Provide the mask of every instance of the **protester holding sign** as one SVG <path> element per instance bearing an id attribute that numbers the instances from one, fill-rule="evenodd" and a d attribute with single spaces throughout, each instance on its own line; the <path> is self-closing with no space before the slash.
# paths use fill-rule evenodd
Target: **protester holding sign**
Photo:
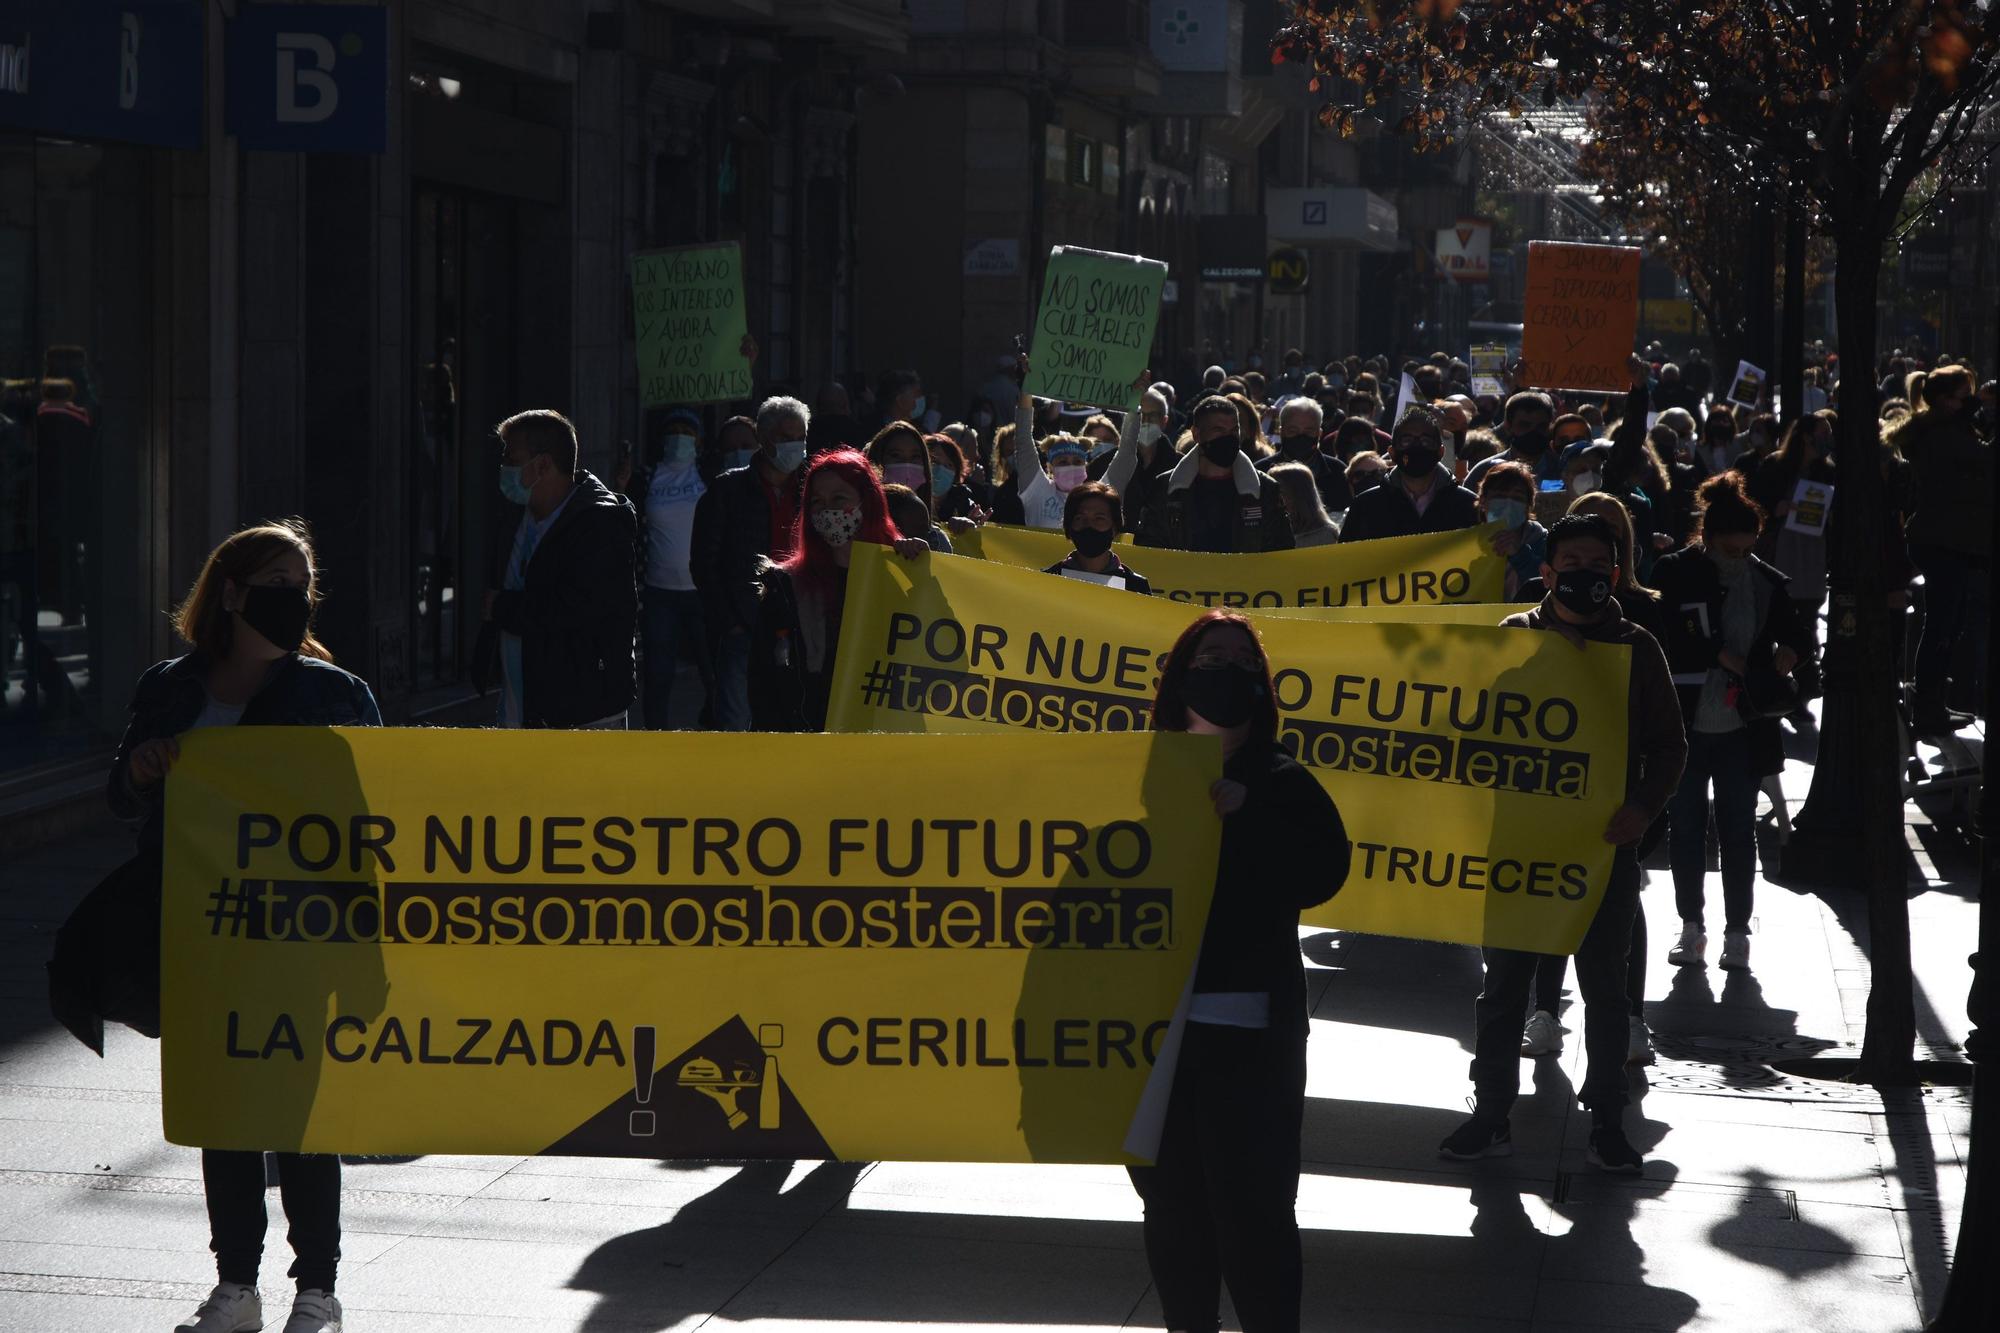
<path id="1" fill-rule="evenodd" d="M 1398 422 L 1392 440 L 1396 465 L 1377 489 L 1355 497 L 1342 524 L 1342 543 L 1389 537 L 1449 531 L 1473 527 L 1480 523 L 1475 492 L 1457 484 L 1442 466 L 1442 425 L 1435 410 L 1418 403 Z"/>
<path id="2" fill-rule="evenodd" d="M 336 666 L 311 632 L 318 598 L 313 547 L 302 522 L 264 524 L 236 532 L 213 551 L 174 619 L 175 629 L 194 651 L 150 668 L 138 683 L 128 727 L 111 767 L 110 792 L 114 813 L 141 820 L 141 863 L 150 866 L 152 929 L 158 931 L 164 780 L 180 754 L 177 738 L 200 728 L 227 726 L 379 726 L 382 719 L 365 682 Z M 263 1323 L 258 1277 L 266 1227 L 266 1173 L 263 1152 L 204 1149 L 201 1168 L 219 1282 L 183 1327 L 204 1330 L 255 1329 Z M 341 1165 L 338 1155 L 276 1153 L 282 1201 L 296 1258 L 289 1272 L 298 1286 L 287 1329 L 338 1328 L 342 1311 L 334 1294 L 339 1256 Z"/>
<path id="3" fill-rule="evenodd" d="M 1069 555 L 1044 571 L 1149 595 L 1152 587 L 1144 577 L 1122 563 L 1111 547 L 1123 520 L 1120 497 L 1114 488 L 1102 482 L 1087 482 L 1068 494 L 1065 504 L 1064 529 L 1075 547 Z"/>
<path id="4" fill-rule="evenodd" d="M 1505 618 L 1503 626 L 1553 633 L 1580 649 L 1590 642 L 1626 645 L 1630 650 L 1624 801 L 1601 832 L 1603 840 L 1617 849 L 1603 899 L 1577 952 L 1577 976 L 1585 1008 L 1586 1075 L 1578 1099 L 1593 1112 L 1586 1161 L 1609 1172 L 1638 1173 L 1644 1160 L 1626 1137 L 1621 1124 L 1627 1099 L 1625 1068 L 1630 1035 L 1626 966 L 1640 875 L 1634 849 L 1673 794 L 1688 752 L 1666 660 L 1653 637 L 1624 617 L 1612 591 L 1619 581 L 1617 537 L 1603 518 L 1569 515 L 1552 527 L 1542 577 L 1550 592 L 1537 609 Z M 1511 1154 L 1510 1108 L 1518 1095 L 1520 1024 L 1540 960 L 1536 954 L 1488 948 L 1485 985 L 1476 1003 L 1475 1104 L 1473 1115 L 1439 1145 L 1440 1156 L 1460 1160 Z"/>
<path id="5" fill-rule="evenodd" d="M 1154 728 L 1219 736 L 1224 756 L 1223 776 L 1209 793 L 1224 827 L 1219 869 L 1155 1165 L 1129 1169 L 1145 1207 L 1144 1234 L 1149 1265 L 1168 1329 L 1215 1329 L 1225 1280 L 1242 1326 L 1248 1331 L 1298 1329 L 1303 1266 L 1295 1214 L 1306 1073 L 1307 1010 L 1304 972 L 1297 944 L 1298 913 L 1331 898 L 1347 879 L 1351 850 L 1338 810 L 1319 782 L 1280 747 L 1272 671 L 1251 621 L 1233 613 L 1211 610 L 1188 627 L 1166 657 L 1152 711 Z"/>
<path id="6" fill-rule="evenodd" d="M 1258 471 L 1247 452 L 1237 405 L 1219 394 L 1198 401 L 1191 414 L 1192 445 L 1171 468 L 1156 474 L 1147 505 L 1138 517 L 1137 534 L 1140 545 L 1213 553 L 1288 550 L 1295 545 L 1276 482 Z M 1107 477 L 1117 476 L 1116 464 Z"/>
<path id="7" fill-rule="evenodd" d="M 922 536 L 902 537 L 890 517 L 882 487 L 864 454 L 841 450 L 819 456 L 808 468 L 790 557 L 763 569 L 758 617 L 749 659 L 750 704 L 757 731 L 818 731 L 824 728 L 845 597 L 847 571 L 855 540 L 893 546 L 907 559 L 930 549 Z"/>

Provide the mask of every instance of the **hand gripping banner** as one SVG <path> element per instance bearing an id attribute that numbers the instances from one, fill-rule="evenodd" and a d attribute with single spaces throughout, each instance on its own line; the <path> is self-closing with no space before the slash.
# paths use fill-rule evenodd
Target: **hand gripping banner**
<path id="1" fill-rule="evenodd" d="M 1113 544 L 1117 558 L 1146 577 L 1158 598 L 1240 610 L 1310 607 L 1363 610 L 1459 603 L 1497 603 L 1503 598 L 1506 561 L 1492 552 L 1492 541 L 1502 528 L 1493 524 L 1478 528 L 1283 551 L 1243 554 L 1211 554 Z M 1063 533 L 1046 530 L 991 524 L 951 536 L 955 552 L 1015 567 L 1043 570 L 1068 556 L 1073 546 Z"/>
<path id="2" fill-rule="evenodd" d="M 666 1157 L 1120 1162 L 1155 1060 L 1170 1074 L 1174 1016 L 1199 948 L 1216 870 L 1221 826 L 1207 794 L 1221 759 L 1213 739 L 1158 736 L 776 736 L 243 727 L 192 733 L 169 780 L 163 918 L 163 1077 L 167 1137 L 205 1147 L 375 1154 L 538 1153 Z M 1051 801 L 1050 776 L 1088 799 Z"/>
<path id="3" fill-rule="evenodd" d="M 1336 800 L 1355 848 L 1349 878 L 1337 899 L 1306 914 L 1309 923 L 1380 934 L 1553 953 L 1574 952 L 1596 910 L 1613 856 L 1601 833 L 1625 795 L 1629 648 L 1594 644 L 1581 650 L 1552 632 L 1498 628 L 1509 607 L 1491 606 L 1489 626 L 1332 619 L 1291 611 L 1253 616 L 1274 668 L 1280 741 L 1319 776 Z M 1160 666 L 1175 640 L 1202 609 L 981 561 L 927 556 L 906 563 L 878 547 L 857 545 L 851 567 L 828 720 L 833 731 L 1124 732 L 1147 729 Z"/>

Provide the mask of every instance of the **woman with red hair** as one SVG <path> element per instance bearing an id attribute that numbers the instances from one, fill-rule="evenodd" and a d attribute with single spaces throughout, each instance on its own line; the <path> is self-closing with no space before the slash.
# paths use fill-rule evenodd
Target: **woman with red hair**
<path id="1" fill-rule="evenodd" d="M 889 515 L 884 491 L 865 455 L 845 448 L 817 456 L 808 467 L 794 533 L 793 554 L 783 562 L 766 567 L 749 671 L 753 729 L 767 731 L 817 731 L 824 730 L 849 565 L 855 540 L 891 545 L 907 559 L 929 551 L 922 537 L 902 537 Z"/>
<path id="2" fill-rule="evenodd" d="M 1251 621 L 1228 611 L 1210 611 L 1188 627 L 1165 660 L 1153 711 L 1154 729 L 1216 735 L 1222 743 L 1223 775 L 1209 792 L 1223 827 L 1218 873 L 1155 1165 L 1129 1169 L 1144 1206 L 1144 1244 L 1168 1329 L 1215 1330 L 1225 1280 L 1245 1333 L 1299 1329 L 1303 1264 L 1295 1215 L 1306 1070 L 1307 1004 L 1297 933 L 1299 912 L 1333 897 L 1347 877 L 1351 849 L 1337 809 L 1320 782 L 1281 747 L 1271 670 Z"/>

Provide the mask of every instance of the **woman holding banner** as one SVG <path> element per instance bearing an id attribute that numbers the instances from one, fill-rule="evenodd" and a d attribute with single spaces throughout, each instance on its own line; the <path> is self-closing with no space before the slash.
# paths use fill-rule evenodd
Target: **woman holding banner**
<path id="1" fill-rule="evenodd" d="M 882 486 L 865 454 L 841 449 L 816 458 L 809 464 L 796 525 L 793 554 L 784 562 L 764 567 L 758 619 L 752 642 L 749 681 L 753 728 L 760 731 L 822 731 L 825 726 L 852 547 L 856 540 L 891 545 L 907 559 L 930 550 L 923 536 L 902 536 L 891 519 Z"/>
<path id="2" fill-rule="evenodd" d="M 302 520 L 287 520 L 239 530 L 214 549 L 174 619 L 175 629 L 194 651 L 150 668 L 137 683 L 130 722 L 112 765 L 108 795 L 114 814 L 141 823 L 142 860 L 150 854 L 156 904 L 166 776 L 179 756 L 178 736 L 203 727 L 245 725 L 288 726 L 381 725 L 373 694 L 361 679 L 337 667 L 311 632 L 318 595 L 310 536 Z M 203 1149 L 201 1167 L 219 1282 L 181 1329 L 215 1333 L 263 1326 L 257 1282 L 266 1227 L 264 1156 L 261 1152 Z M 318 1333 L 341 1326 L 341 1309 L 333 1293 L 339 1256 L 341 1171 L 337 1155 L 278 1152 L 279 1189 L 296 1258 L 289 1271 L 299 1288 L 284 1333 Z"/>
<path id="3" fill-rule="evenodd" d="M 1294 1211 L 1299 1172 L 1308 1014 L 1296 929 L 1300 911 L 1334 896 L 1346 878 L 1351 850 L 1338 812 L 1323 786 L 1279 746 L 1273 684 L 1267 657 L 1249 619 L 1214 610 L 1197 619 L 1172 647 L 1162 671 L 1153 713 L 1155 729 L 1217 735 L 1223 748 L 1223 776 L 1210 790 L 1223 830 L 1218 874 L 1155 1165 L 1129 1169 L 1144 1204 L 1144 1235 L 1149 1265 L 1169 1330 L 1216 1330 L 1222 1282 L 1226 1281 L 1244 1333 L 1297 1330 L 1301 1313 L 1301 1253 Z"/>

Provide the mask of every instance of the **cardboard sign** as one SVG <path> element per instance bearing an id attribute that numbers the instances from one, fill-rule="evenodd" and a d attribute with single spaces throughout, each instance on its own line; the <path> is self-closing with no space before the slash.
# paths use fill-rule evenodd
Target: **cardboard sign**
<path id="1" fill-rule="evenodd" d="M 631 263 L 640 400 L 645 407 L 730 401 L 749 397 L 752 391 L 751 366 L 740 350 L 746 333 L 740 251 L 735 241 L 727 244 L 690 246 L 633 255 Z"/>
<path id="2" fill-rule="evenodd" d="M 1746 360 L 1741 360 L 1727 396 L 1727 402 L 1754 410 L 1758 407 L 1764 392 L 1766 377 L 1764 370 L 1751 364 Z"/>
<path id="3" fill-rule="evenodd" d="M 1824 537 L 1835 488 L 1831 484 L 1802 479 L 1796 485 L 1792 499 L 1792 507 L 1785 522 L 1787 530 L 1815 537 Z"/>
<path id="4" fill-rule="evenodd" d="M 1257 631 L 1272 664 L 1279 740 L 1331 793 L 1354 840 L 1353 864 L 1339 897 L 1304 914 L 1305 923 L 1403 937 L 1554 953 L 1575 951 L 1609 878 L 1613 849 L 1601 835 L 1626 791 L 1628 647 L 1590 643 L 1580 650 L 1556 633 L 1497 626 L 1513 606 L 1487 606 L 1487 625 L 1258 615 Z M 829 730 L 862 732 L 1070 732 L 1087 741 L 1149 728 L 1160 663 L 1198 609 L 1029 571 L 935 554 L 908 561 L 865 542 L 854 547 L 829 705 Z M 971 787 L 985 790 L 984 767 Z"/>
<path id="5" fill-rule="evenodd" d="M 1524 300 L 1523 362 L 1526 387 L 1624 393 L 1632 384 L 1627 362 L 1636 346 L 1641 251 L 1637 248 L 1552 242 L 1531 242 Z"/>
<path id="6" fill-rule="evenodd" d="M 1170 1083 L 1179 1005 L 1202 941 L 1222 830 L 1207 792 L 1222 770 L 1219 745 L 1198 736 L 799 736 L 240 726 L 191 733 L 168 782 L 163 909 L 162 1076 L 167 1137 L 199 1147 L 383 1154 L 519 1153 L 674 1158 L 1127 1162 L 1153 1152 L 1129 1137 L 1156 1071 Z M 771 800 L 773 773 L 841 775 Z M 1088 794 L 1087 801 L 1050 802 L 1050 775 Z"/>
<path id="7" fill-rule="evenodd" d="M 1132 383 L 1148 365 L 1168 266 L 1162 261 L 1058 245 L 1051 252 L 1032 341 L 1027 391 L 1038 397 L 1130 411 L 1139 407 L 1139 396 Z"/>

